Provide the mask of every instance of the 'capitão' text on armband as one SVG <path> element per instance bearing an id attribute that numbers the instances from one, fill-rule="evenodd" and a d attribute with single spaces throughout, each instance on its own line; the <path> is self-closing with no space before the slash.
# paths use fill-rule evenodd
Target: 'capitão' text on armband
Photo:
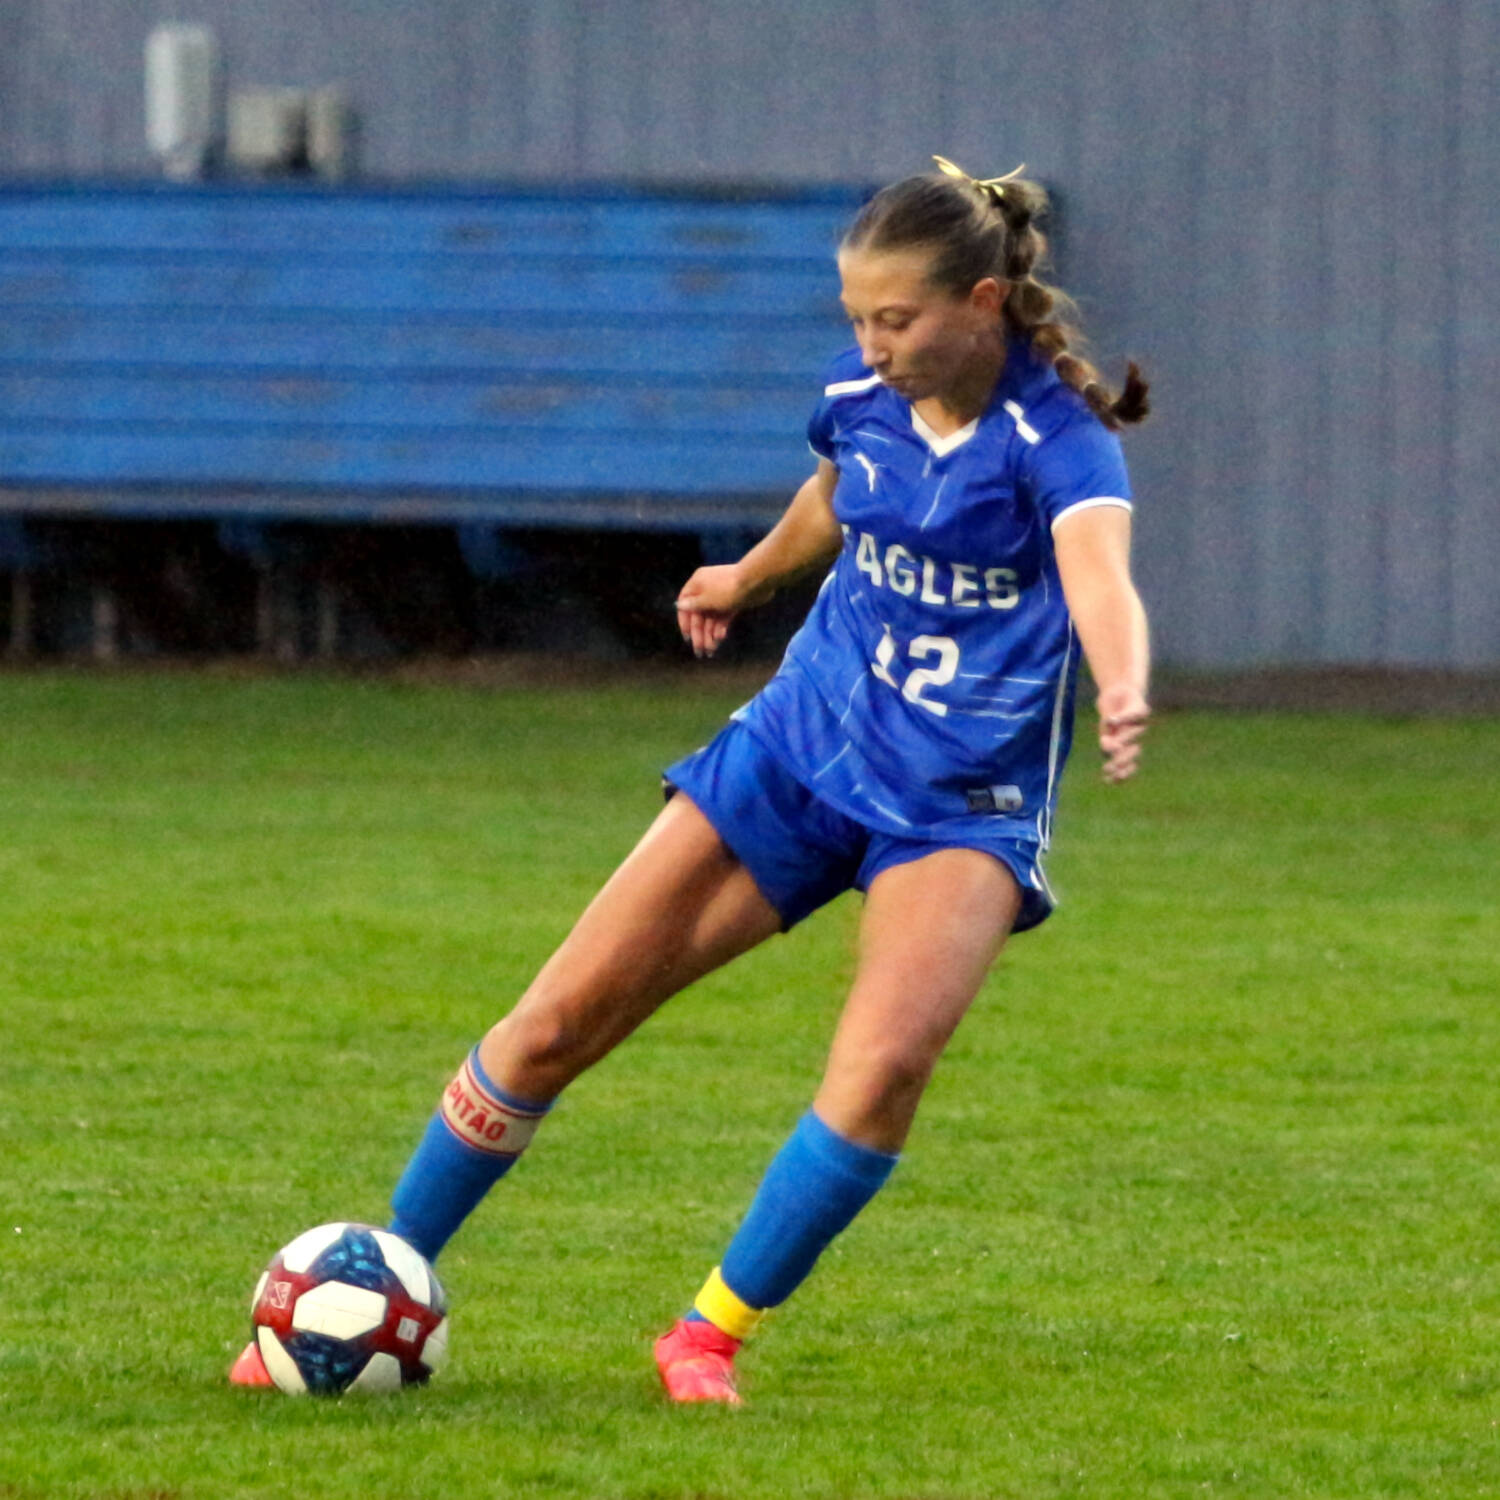
<path id="1" fill-rule="evenodd" d="M 444 1093 L 441 1103 L 441 1115 L 448 1128 L 458 1139 L 474 1149 L 493 1155 L 515 1156 L 525 1149 L 547 1111 L 527 1111 L 517 1108 L 513 1102 L 499 1098 L 478 1079 L 471 1058 L 466 1060 Z"/>

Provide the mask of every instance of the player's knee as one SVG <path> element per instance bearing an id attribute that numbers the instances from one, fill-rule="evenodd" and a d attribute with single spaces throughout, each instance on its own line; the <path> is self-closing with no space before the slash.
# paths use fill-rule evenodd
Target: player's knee
<path id="1" fill-rule="evenodd" d="M 873 1119 L 913 1113 L 930 1079 L 937 1057 L 928 1049 L 895 1043 L 866 1048 L 857 1060 L 836 1069 L 835 1083 L 840 1094 L 851 1101 L 861 1114 Z"/>
<path id="2" fill-rule="evenodd" d="M 557 998 L 528 996 L 495 1028 L 492 1034 L 512 1066 L 529 1076 L 541 1074 L 557 1074 L 569 1080 L 592 1061 L 591 1033 L 580 1011 Z"/>
<path id="3" fill-rule="evenodd" d="M 919 1052 L 897 1050 L 877 1059 L 872 1074 L 873 1087 L 882 1099 L 903 1100 L 915 1095 L 919 1098 L 931 1078 L 936 1058 L 924 1051 Z"/>

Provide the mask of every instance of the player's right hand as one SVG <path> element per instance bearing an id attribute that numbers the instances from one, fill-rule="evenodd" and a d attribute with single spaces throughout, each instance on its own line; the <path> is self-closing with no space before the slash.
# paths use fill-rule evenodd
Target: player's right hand
<path id="1" fill-rule="evenodd" d="M 701 567 L 692 574 L 678 595 L 676 606 L 679 630 L 698 658 L 713 656 L 727 634 L 731 622 L 739 611 L 757 600 L 753 592 L 747 591 L 736 563 Z"/>

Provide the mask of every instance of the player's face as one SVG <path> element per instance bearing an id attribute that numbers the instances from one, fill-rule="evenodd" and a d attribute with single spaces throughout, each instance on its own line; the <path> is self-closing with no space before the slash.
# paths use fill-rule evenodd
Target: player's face
<path id="1" fill-rule="evenodd" d="M 972 382 L 976 373 L 994 365 L 997 351 L 1002 348 L 999 318 L 1003 295 L 999 282 L 986 277 L 966 294 L 956 294 L 931 282 L 928 273 L 934 253 L 929 247 L 886 251 L 847 250 L 839 256 L 844 308 L 849 316 L 865 362 L 898 395 L 913 402 L 958 391 Z"/>

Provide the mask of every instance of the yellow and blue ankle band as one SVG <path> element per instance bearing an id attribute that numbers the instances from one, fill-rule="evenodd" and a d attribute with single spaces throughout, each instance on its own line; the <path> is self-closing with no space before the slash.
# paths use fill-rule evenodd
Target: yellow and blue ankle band
<path id="1" fill-rule="evenodd" d="M 765 1315 L 765 1310 L 752 1308 L 733 1292 L 724 1281 L 719 1267 L 715 1267 L 694 1302 L 694 1311 L 732 1338 L 744 1340 L 755 1330 Z"/>

